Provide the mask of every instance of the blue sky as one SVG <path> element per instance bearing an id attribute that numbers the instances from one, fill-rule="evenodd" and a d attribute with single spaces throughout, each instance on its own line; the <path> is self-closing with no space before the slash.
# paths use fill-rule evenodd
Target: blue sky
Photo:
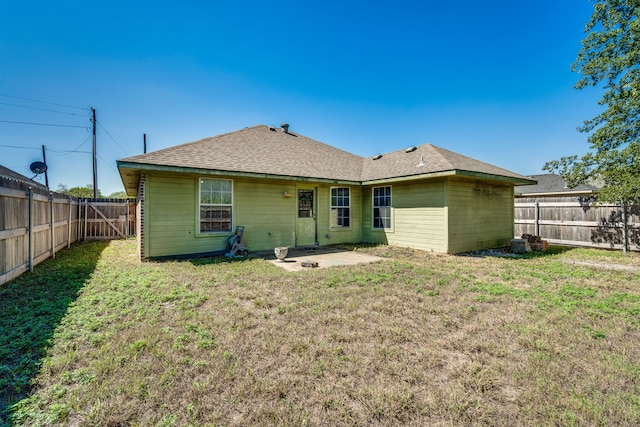
<path id="1" fill-rule="evenodd" d="M 29 163 L 42 159 L 41 145 L 46 145 L 50 187 L 79 186 L 92 183 L 89 105 L 97 110 L 98 186 L 105 195 L 122 189 L 115 160 L 142 153 L 145 132 L 149 151 L 259 124 L 276 125 L 286 121 L 293 131 L 362 156 L 369 156 L 427 142 L 526 175 L 541 173 L 544 162 L 587 151 L 586 135 L 576 132 L 576 127 L 599 112 L 600 89 L 573 90 L 577 75 L 571 71 L 593 4 L 587 0 L 495 1 L 446 1 L 438 0 L 381 2 L 191 1 L 175 2 L 83 2 L 77 1 L 4 3 L 0 17 L 0 164 L 30 177 Z M 64 125 L 47 126 L 14 122 Z"/>

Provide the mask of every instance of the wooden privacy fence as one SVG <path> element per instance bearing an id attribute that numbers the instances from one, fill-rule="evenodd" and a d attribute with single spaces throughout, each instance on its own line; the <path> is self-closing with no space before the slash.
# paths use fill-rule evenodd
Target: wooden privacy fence
<path id="1" fill-rule="evenodd" d="M 561 197 L 524 197 L 515 199 L 515 236 L 518 237 L 525 233 L 539 236 L 551 243 L 576 246 L 583 246 L 621 249 L 623 245 L 623 225 L 626 216 L 627 227 L 626 232 L 630 250 L 640 250 L 640 204 L 630 206 L 623 210 L 622 205 L 610 204 L 595 204 L 595 198 L 587 196 L 563 196 Z"/>
<path id="2" fill-rule="evenodd" d="M 55 258 L 56 252 L 80 240 L 125 238 L 135 234 L 135 202 L 130 200 L 110 199 L 79 199 L 63 194 L 49 191 L 46 187 L 34 186 L 18 181 L 0 179 L 0 285 L 33 268 L 33 266 L 50 257 Z"/>

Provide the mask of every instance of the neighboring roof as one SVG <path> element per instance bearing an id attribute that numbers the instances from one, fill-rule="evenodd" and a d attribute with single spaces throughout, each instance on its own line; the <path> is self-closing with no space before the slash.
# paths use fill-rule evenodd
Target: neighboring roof
<path id="1" fill-rule="evenodd" d="M 12 170 L 0 165 L 0 178 L 5 178 L 11 180 L 25 183 L 29 185 L 37 186 L 46 188 L 46 186 L 31 179 Z"/>
<path id="2" fill-rule="evenodd" d="M 562 176 L 555 174 L 541 174 L 529 177 L 539 182 L 535 185 L 519 186 L 514 187 L 514 193 L 521 196 L 532 195 L 555 194 L 555 195 L 562 194 L 592 193 L 598 190 L 598 187 L 588 184 L 583 184 L 573 188 L 568 188 Z"/>
<path id="3" fill-rule="evenodd" d="M 455 171 L 470 175 L 482 175 L 502 179 L 519 184 L 534 183 L 531 179 L 507 170 L 428 144 L 422 145 L 411 151 L 401 150 L 374 157 L 364 158 L 292 132 L 269 126 L 260 125 L 119 160 L 118 166 L 125 188 L 130 195 L 136 192 L 139 172 L 143 170 L 159 170 L 179 172 L 204 173 L 208 171 L 223 172 L 229 174 L 271 177 L 288 177 L 336 182 L 350 182 L 356 184 L 395 178 L 426 175 L 440 172 Z"/>

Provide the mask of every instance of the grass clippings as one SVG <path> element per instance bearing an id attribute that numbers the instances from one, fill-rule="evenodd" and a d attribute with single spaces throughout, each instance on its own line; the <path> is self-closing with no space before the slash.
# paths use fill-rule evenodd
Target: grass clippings
<path id="1" fill-rule="evenodd" d="M 2 354 L 2 379 L 10 393 L 4 392 L 5 420 L 13 425 L 290 425 L 417 425 L 637 425 L 640 418 L 640 280 L 637 270 L 605 268 L 597 264 L 637 266 L 639 255 L 554 247 L 546 253 L 512 258 L 447 256 L 385 246 L 349 248 L 389 258 L 382 263 L 288 272 L 258 258 L 241 261 L 216 258 L 140 263 L 135 258 L 135 241 L 78 244 L 31 273 L 1 287 L 3 307 L 0 311 L 2 334 L 14 331 L 14 338 L 36 324 L 29 300 L 46 300 L 31 290 L 72 284 L 58 302 L 53 294 L 56 315 L 47 317 L 45 332 Z M 55 267 L 64 262 L 86 266 L 77 270 Z M 27 354 L 24 371 L 18 361 Z M 10 298 L 14 309 L 4 308 Z"/>

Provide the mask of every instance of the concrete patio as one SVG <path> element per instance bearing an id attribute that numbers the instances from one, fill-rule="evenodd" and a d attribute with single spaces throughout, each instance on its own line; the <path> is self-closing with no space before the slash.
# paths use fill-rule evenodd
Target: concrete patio
<path id="1" fill-rule="evenodd" d="M 303 248 L 289 248 L 287 256 L 284 261 L 277 260 L 273 251 L 264 251 L 252 252 L 251 256 L 265 259 L 274 264 L 289 271 L 311 270 L 315 268 L 325 268 L 334 266 L 355 265 L 365 263 L 371 263 L 383 260 L 385 258 L 353 251 L 339 249 L 331 247 L 313 247 Z M 303 267 L 304 262 L 317 262 L 317 267 Z"/>

